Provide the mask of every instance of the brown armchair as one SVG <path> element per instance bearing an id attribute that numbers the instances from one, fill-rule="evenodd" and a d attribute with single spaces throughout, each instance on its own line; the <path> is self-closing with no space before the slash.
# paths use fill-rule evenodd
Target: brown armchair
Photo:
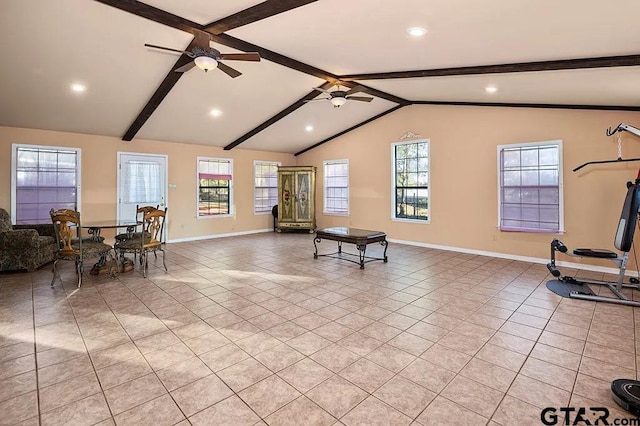
<path id="1" fill-rule="evenodd" d="M 0 271 L 24 270 L 33 271 L 45 264 L 54 260 L 54 255 L 57 249 L 57 245 L 53 235 L 53 229 L 52 224 L 12 225 L 9 213 L 5 210 L 0 208 Z"/>

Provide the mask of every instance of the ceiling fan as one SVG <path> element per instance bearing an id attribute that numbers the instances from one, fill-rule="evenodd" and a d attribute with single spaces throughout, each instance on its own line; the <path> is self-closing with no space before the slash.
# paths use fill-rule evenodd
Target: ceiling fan
<path id="1" fill-rule="evenodd" d="M 217 68 L 233 78 L 240 76 L 242 73 L 219 61 L 228 60 L 255 61 L 260 61 L 260 57 L 259 53 L 234 53 L 224 54 L 210 46 L 211 36 L 209 33 L 194 28 L 195 46 L 191 51 L 186 51 L 175 49 L 149 44 L 145 44 L 145 46 L 157 49 L 185 54 L 194 60 L 176 69 L 174 71 L 184 73 L 196 66 L 206 72 L 212 69 Z"/>
<path id="2" fill-rule="evenodd" d="M 339 85 L 338 90 L 330 91 L 320 87 L 314 88 L 316 90 L 324 93 L 330 96 L 329 97 L 319 98 L 303 101 L 306 102 L 310 102 L 324 100 L 329 100 L 336 109 L 343 105 L 349 100 L 365 102 L 370 102 L 374 99 L 372 97 L 349 95 L 354 90 L 345 91 L 341 90 Z"/>

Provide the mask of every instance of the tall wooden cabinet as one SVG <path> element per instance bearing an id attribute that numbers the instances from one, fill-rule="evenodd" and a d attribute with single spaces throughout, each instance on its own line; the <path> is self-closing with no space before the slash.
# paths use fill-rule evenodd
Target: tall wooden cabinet
<path id="1" fill-rule="evenodd" d="M 307 229 L 311 232 L 315 230 L 316 225 L 315 216 L 315 180 L 316 168 L 312 166 L 282 166 L 278 168 L 278 231 L 285 229 Z"/>

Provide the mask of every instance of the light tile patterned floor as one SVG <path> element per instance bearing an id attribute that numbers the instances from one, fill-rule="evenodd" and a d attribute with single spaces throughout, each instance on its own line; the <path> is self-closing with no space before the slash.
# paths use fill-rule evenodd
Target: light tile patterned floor
<path id="1" fill-rule="evenodd" d="M 640 322 L 631 307 L 563 299 L 549 292 L 544 285 L 549 278 L 545 266 L 390 243 L 388 263 L 371 262 L 362 271 L 355 264 L 324 257 L 314 260 L 311 234 L 265 234 L 167 245 L 168 274 L 152 260 L 147 280 L 136 270 L 113 278 L 87 276 L 81 289 L 75 289 L 75 275 L 70 264 L 63 265 L 62 282 L 50 289 L 50 267 L 31 273 L 0 273 L 0 423 L 32 425 L 108 424 L 131 425 L 348 425 L 539 425 L 542 408 L 607 406 L 615 417 L 631 418 L 610 399 L 610 380 L 637 377 L 635 330 Z M 322 242 L 320 251 L 333 251 L 333 243 Z M 379 255 L 380 245 L 367 250 Z"/>

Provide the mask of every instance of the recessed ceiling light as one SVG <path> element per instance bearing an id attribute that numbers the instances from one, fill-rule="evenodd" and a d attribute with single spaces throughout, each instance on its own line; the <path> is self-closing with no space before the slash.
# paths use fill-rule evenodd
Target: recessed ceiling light
<path id="1" fill-rule="evenodd" d="M 498 90 L 498 88 L 494 86 L 488 86 L 484 88 L 487 93 L 496 93 Z"/>
<path id="2" fill-rule="evenodd" d="M 214 117 L 218 117 L 222 115 L 222 111 L 218 109 L 213 109 L 210 111 L 210 115 Z"/>
<path id="3" fill-rule="evenodd" d="M 420 27 L 410 27 L 406 30 L 409 35 L 410 35 L 414 37 L 419 37 L 424 36 L 427 32 L 428 31 L 424 28 Z"/>
<path id="4" fill-rule="evenodd" d="M 75 83 L 71 85 L 71 90 L 75 92 L 80 93 L 86 91 L 86 86 L 82 85 L 84 84 Z"/>
<path id="5" fill-rule="evenodd" d="M 307 125 L 305 128 L 306 131 L 308 132 L 312 132 L 314 129 L 315 128 L 311 125 Z"/>

